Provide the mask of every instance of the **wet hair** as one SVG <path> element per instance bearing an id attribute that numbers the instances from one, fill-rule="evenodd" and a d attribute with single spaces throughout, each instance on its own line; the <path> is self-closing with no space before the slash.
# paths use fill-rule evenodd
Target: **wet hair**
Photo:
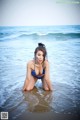
<path id="1" fill-rule="evenodd" d="M 43 53 L 44 60 L 42 61 L 44 61 L 47 56 L 47 53 L 45 45 L 42 43 L 38 43 L 38 47 L 35 49 L 34 54 L 36 57 L 36 53 L 39 51 L 42 51 Z"/>

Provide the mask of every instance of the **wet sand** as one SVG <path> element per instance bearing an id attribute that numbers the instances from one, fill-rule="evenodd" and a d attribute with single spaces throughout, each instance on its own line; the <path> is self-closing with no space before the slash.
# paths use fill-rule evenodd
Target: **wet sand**
<path id="1" fill-rule="evenodd" d="M 70 114 L 63 114 L 65 113 L 61 114 L 63 113 L 59 114 L 61 113 L 58 114 L 53 112 L 39 113 L 25 113 L 27 112 L 23 113 L 23 115 L 19 116 L 20 117 L 16 120 L 20 119 L 18 120 L 79 120 L 79 116 L 74 114 L 68 115 Z"/>
<path id="2" fill-rule="evenodd" d="M 63 109 L 63 111 L 59 108 L 61 108 L 61 103 L 57 109 L 56 111 L 56 107 L 53 105 L 53 101 L 55 103 L 53 100 L 53 97 L 55 100 L 55 94 L 56 90 L 54 88 L 54 91 L 50 92 L 52 91 L 44 91 L 39 85 L 38 89 L 36 86 L 32 91 L 29 91 L 23 92 L 21 91 L 23 95 L 24 97 L 23 102 L 22 99 L 19 105 L 18 103 L 18 105 L 10 109 L 9 108 L 7 109 L 9 113 L 9 119 L 12 120 L 79 120 L 79 112 L 77 108 L 72 108 L 66 109 L 68 108 Z M 19 95 L 19 90 L 18 93 Z M 19 103 L 19 101 L 17 102 Z M 63 104 L 64 106 L 64 103 Z"/>

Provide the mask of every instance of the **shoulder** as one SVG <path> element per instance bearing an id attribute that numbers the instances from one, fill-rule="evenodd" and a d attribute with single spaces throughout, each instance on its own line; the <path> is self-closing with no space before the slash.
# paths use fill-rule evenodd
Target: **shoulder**
<path id="1" fill-rule="evenodd" d="M 33 61 L 31 60 L 27 62 L 27 67 L 31 67 L 33 63 Z"/>
<path id="2" fill-rule="evenodd" d="M 49 66 L 49 61 L 47 60 L 44 61 L 44 66 L 47 67 L 45 66 Z"/>

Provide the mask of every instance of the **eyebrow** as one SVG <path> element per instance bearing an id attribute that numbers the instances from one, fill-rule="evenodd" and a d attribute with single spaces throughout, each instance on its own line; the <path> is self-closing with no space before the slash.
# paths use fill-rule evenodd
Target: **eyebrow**
<path id="1" fill-rule="evenodd" d="M 42 54 L 40 53 L 37 54 L 44 55 L 42 52 Z"/>

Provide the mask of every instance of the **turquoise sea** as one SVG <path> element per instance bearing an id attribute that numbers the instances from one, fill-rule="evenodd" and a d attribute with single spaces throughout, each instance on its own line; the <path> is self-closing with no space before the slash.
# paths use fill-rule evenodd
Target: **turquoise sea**
<path id="1" fill-rule="evenodd" d="M 23 114 L 24 112 L 29 113 L 43 113 L 48 112 L 46 113 L 52 112 L 58 115 L 58 114 L 69 115 L 73 116 L 73 119 L 78 117 L 80 113 L 80 25 L 68 25 L 66 26 L 12 26 L 8 26 L 0 27 L 0 112 L 3 111 L 8 111 L 11 120 L 14 119 L 19 119 L 20 116 L 23 116 L 21 119 L 26 120 L 26 118 L 24 118 Z M 26 74 L 26 65 L 28 61 L 33 59 L 34 57 L 34 51 L 37 46 L 37 45 L 40 41 L 41 42 L 45 44 L 47 49 L 48 55 L 48 59 L 50 63 L 50 76 L 53 88 L 53 92 L 47 92 L 43 90 L 41 85 L 42 85 L 40 80 L 37 81 L 36 86 L 33 91 L 24 93 L 22 90 Z M 64 120 L 66 120 L 65 117 Z"/>

